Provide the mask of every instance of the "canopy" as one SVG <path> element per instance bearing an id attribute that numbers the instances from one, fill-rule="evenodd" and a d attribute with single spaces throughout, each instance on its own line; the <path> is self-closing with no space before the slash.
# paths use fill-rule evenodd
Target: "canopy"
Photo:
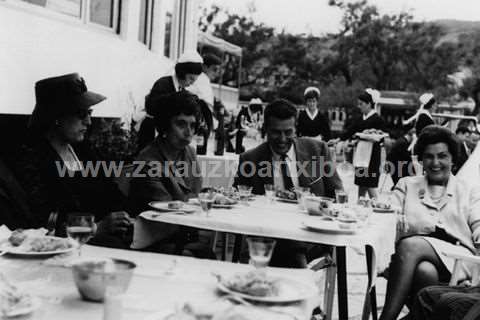
<path id="1" fill-rule="evenodd" d="M 224 40 L 203 32 L 199 32 L 198 37 L 198 43 L 215 47 L 223 52 L 225 52 L 238 56 L 242 56 L 242 48 L 233 44 L 230 43 Z"/>

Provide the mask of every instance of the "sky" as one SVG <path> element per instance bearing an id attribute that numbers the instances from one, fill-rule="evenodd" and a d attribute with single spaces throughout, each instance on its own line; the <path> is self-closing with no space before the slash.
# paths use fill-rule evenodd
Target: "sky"
<path id="1" fill-rule="evenodd" d="M 248 14 L 248 5 L 254 3 L 256 11 L 253 15 L 254 20 L 275 27 L 279 30 L 283 29 L 292 33 L 311 33 L 315 35 L 321 35 L 330 32 L 335 32 L 339 29 L 341 17 L 341 10 L 328 6 L 328 0 L 199 0 L 202 6 L 208 7 L 213 3 L 237 13 Z M 397 13 L 401 11 L 410 11 L 417 20 L 424 20 L 428 21 L 440 19 L 450 19 L 474 21 L 480 21 L 480 0 L 369 0 L 369 3 L 377 6 L 381 13 Z"/>

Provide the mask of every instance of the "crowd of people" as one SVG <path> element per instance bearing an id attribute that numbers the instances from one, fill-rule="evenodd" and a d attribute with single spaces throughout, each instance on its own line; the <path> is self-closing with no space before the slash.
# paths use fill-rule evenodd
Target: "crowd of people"
<path id="1" fill-rule="evenodd" d="M 182 56 L 176 65 L 174 74 L 157 80 L 146 98 L 147 116 L 141 126 L 135 162 L 145 164 L 140 171 L 144 175 L 130 179 L 129 194 L 122 193 L 113 179 L 100 172 L 94 176 L 84 176 L 83 171 L 85 163 L 99 160 L 85 141 L 91 118 L 92 108 L 107 98 L 88 89 L 83 78 L 76 73 L 40 80 L 35 85 L 36 104 L 29 123 L 29 138 L 25 141 L 10 168 L 0 162 L 0 223 L 12 228 L 32 228 L 45 227 L 65 237 L 65 221 L 67 213 L 84 212 L 94 214 L 98 229 L 90 244 L 127 249 L 131 247 L 134 218 L 146 209 L 151 201 L 186 201 L 197 196 L 203 187 L 196 154 L 205 152 L 206 143 L 196 150 L 191 145 L 195 135 L 203 136 L 205 142 L 213 129 L 220 144 L 215 153 L 222 154 L 224 149 L 240 154 L 234 186 L 245 185 L 253 188 L 253 194 L 263 195 L 268 184 L 279 190 L 293 190 L 299 187 L 308 188 L 313 195 L 331 197 L 344 188 L 328 145 L 352 139 L 358 140 L 357 148 L 366 152 L 355 152 L 355 183 L 359 188 L 359 196 L 378 197 L 378 187 L 381 170 L 381 145 L 387 128 L 385 122 L 376 110 L 378 91 L 367 89 L 359 94 L 357 103 L 363 117 L 333 140 L 329 121 L 319 109 L 320 90 L 312 86 L 304 91 L 306 109 L 300 112 L 289 100 L 277 99 L 265 106 L 260 99 L 254 99 L 234 117 L 205 88 L 209 86 L 208 76 L 220 62 L 213 57 L 205 59 L 195 53 Z M 404 134 L 396 140 L 386 159 L 394 163 L 411 163 L 413 154 L 423 165 L 423 172 L 408 171 L 404 165 L 392 171 L 394 203 L 400 210 L 402 225 L 397 236 L 396 249 L 389 266 L 387 293 L 381 319 L 396 319 L 404 305 L 410 306 L 412 319 L 460 319 L 459 312 L 467 313 L 480 299 L 478 288 L 465 289 L 430 286 L 448 282 L 453 273 L 453 262 L 444 251 L 475 255 L 475 243 L 480 242 L 480 189 L 461 182 L 455 174 L 473 150 L 469 142 L 471 128 L 460 125 L 455 132 L 434 123 L 431 113 L 436 101 L 432 93 L 420 96 L 421 106 L 418 112 L 404 123 Z M 156 242 L 143 250 L 215 259 L 215 253 L 199 240 L 197 229 L 164 224 Z M 271 261 L 274 266 L 302 268 L 313 259 L 331 252 L 330 247 L 279 239 Z M 265 140 L 253 149 L 245 150 L 242 140 L 253 123 Z M 202 74 L 207 78 L 195 89 L 190 89 Z M 465 267 L 463 280 L 471 277 L 471 270 Z"/>

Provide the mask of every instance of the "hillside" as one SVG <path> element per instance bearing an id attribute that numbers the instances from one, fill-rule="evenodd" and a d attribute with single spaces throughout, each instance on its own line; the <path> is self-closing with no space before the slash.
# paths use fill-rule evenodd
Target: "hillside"
<path id="1" fill-rule="evenodd" d="M 439 42 L 457 42 L 460 35 L 465 34 L 470 34 L 480 32 L 480 21 L 468 21 L 456 20 L 442 19 L 440 20 L 436 20 L 431 23 L 441 26 L 445 30 L 447 34 Z"/>

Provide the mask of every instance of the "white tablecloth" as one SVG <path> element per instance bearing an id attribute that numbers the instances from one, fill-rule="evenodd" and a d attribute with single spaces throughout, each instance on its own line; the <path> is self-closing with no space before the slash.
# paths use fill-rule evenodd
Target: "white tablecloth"
<path id="1" fill-rule="evenodd" d="M 144 319 L 152 314 L 159 313 L 166 315 L 177 307 L 181 307 L 184 302 L 191 302 L 197 305 L 201 305 L 218 303 L 220 299 L 215 290 L 216 281 L 211 272 L 226 275 L 249 270 L 252 266 L 209 260 L 203 260 L 185 257 L 95 247 L 86 245 L 82 250 L 82 255 L 86 257 L 109 257 L 127 259 L 135 262 L 137 266 L 129 290 L 124 298 L 123 309 L 123 320 L 136 320 Z M 34 314 L 26 318 L 40 320 L 86 320 L 97 320 L 102 319 L 104 305 L 100 303 L 92 303 L 81 300 L 77 291 L 69 268 L 59 267 L 43 264 L 44 260 L 12 258 L 4 255 L 0 260 L 0 271 L 13 283 L 17 284 L 26 289 L 32 294 L 41 297 L 42 305 Z M 314 306 L 319 303 L 318 296 L 312 296 L 308 301 L 284 307 L 275 306 L 274 309 L 299 315 L 303 319 L 308 319 Z M 306 283 L 312 283 L 316 280 L 314 273 L 308 270 L 269 268 L 269 272 L 273 275 L 285 276 Z M 278 318 L 278 314 L 272 312 L 272 319 Z M 162 320 L 161 316 L 153 320 Z"/>

